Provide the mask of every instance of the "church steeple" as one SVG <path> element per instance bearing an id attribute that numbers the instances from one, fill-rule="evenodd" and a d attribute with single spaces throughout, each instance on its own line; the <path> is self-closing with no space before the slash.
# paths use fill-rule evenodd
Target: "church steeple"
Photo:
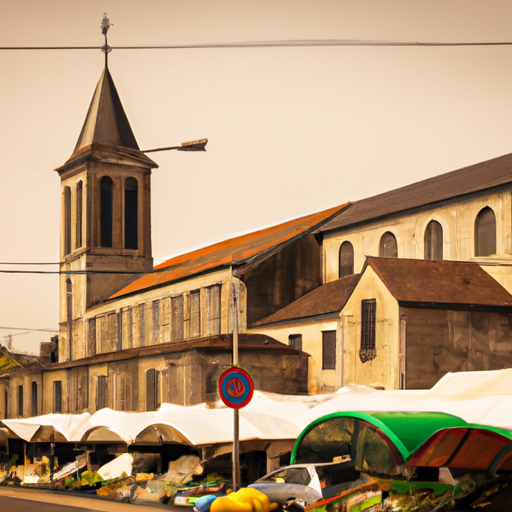
<path id="1" fill-rule="evenodd" d="M 62 203 L 60 269 L 59 361 L 73 360 L 95 355 L 95 334 L 87 329 L 86 318 L 88 309 L 100 302 L 135 274 L 153 271 L 150 210 L 151 200 L 151 169 L 159 167 L 140 150 L 109 71 L 106 65 L 95 91 L 73 154 L 64 165 L 56 169 L 61 179 Z"/>
<path id="2" fill-rule="evenodd" d="M 107 145 L 127 147 L 138 150 L 139 148 L 110 73 L 107 67 L 105 67 L 95 91 L 83 126 L 75 148 L 75 151 L 92 144 L 98 143 Z"/>

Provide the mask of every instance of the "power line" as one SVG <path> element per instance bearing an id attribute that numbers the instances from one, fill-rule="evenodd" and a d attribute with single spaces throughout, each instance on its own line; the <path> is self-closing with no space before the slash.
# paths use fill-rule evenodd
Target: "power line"
<path id="1" fill-rule="evenodd" d="M 365 40 L 327 39 L 304 39 L 302 40 L 289 40 L 229 42 L 189 44 L 165 45 L 141 45 L 119 46 L 109 46 L 109 49 L 116 50 L 178 49 L 213 49 L 236 48 L 268 48 L 291 47 L 354 47 L 358 46 L 377 47 L 458 47 L 481 46 L 512 46 L 512 41 L 457 41 L 453 42 L 431 41 L 387 41 Z M 58 50 L 100 50 L 104 47 L 96 46 L 7 46 L 0 49 L 5 51 Z"/>
<path id="2" fill-rule="evenodd" d="M 28 331 L 49 332 L 58 332 L 59 329 L 47 328 L 39 328 L 19 327 L 10 327 L 0 326 L 0 330 L 17 330 Z"/>
<path id="3" fill-rule="evenodd" d="M 82 275 L 101 274 L 112 275 L 110 274 L 129 275 L 140 275 L 147 274 L 152 272 L 110 271 L 97 271 L 85 270 L 63 271 L 51 271 L 23 270 L 0 270 L 0 274 L 35 274 L 58 275 Z"/>
<path id="4" fill-rule="evenodd" d="M 31 266 L 52 265 L 59 265 L 59 263 L 58 262 L 54 263 L 50 262 L 37 262 L 33 263 L 29 262 L 0 262 L 0 265 L 8 265 L 25 266 L 23 265 Z"/>

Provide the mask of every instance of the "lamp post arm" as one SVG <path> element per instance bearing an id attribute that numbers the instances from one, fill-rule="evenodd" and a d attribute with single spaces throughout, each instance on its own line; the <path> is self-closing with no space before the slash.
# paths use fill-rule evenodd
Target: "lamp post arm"
<path id="1" fill-rule="evenodd" d="M 141 152 L 146 153 L 162 151 L 174 150 L 183 151 L 206 151 L 206 146 L 208 142 L 208 139 L 199 139 L 192 141 L 188 142 L 184 142 L 179 146 L 174 146 L 157 148 L 145 150 L 141 150 Z"/>

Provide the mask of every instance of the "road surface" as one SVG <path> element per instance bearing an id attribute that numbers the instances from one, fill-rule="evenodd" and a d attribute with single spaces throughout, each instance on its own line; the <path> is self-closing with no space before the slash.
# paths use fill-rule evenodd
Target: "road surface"
<path id="1" fill-rule="evenodd" d="M 144 505 L 114 502 L 109 500 L 78 493 L 14 487 L 0 487 L 0 512 L 126 512 L 158 512 L 158 510 L 191 512 L 191 508 L 173 507 L 160 504 L 148 504 Z"/>

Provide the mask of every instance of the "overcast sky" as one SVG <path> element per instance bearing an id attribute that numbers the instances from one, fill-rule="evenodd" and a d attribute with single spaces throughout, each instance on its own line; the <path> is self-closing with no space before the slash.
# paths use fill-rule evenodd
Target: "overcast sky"
<path id="1" fill-rule="evenodd" d="M 223 237 L 369 196 L 510 152 L 512 148 L 512 46 L 398 47 L 367 46 L 129 50 L 115 48 L 109 55 L 109 68 L 141 149 L 167 146 L 204 137 L 209 139 L 206 153 L 164 152 L 150 155 L 159 165 L 152 177 L 153 253 L 155 260 Z M 87 0 L 4 0 L 0 2 L 0 46 L 102 46 L 101 21 L 106 11 L 112 25 L 107 37 L 110 46 L 180 45 L 254 41 L 337 40 L 412 42 L 512 42 L 512 1 L 388 0 L 323 1 L 319 0 L 160 0 Z M 55 169 L 71 156 L 105 60 L 99 49 L 87 50 L 0 50 L 0 270 L 57 270 L 57 266 L 12 266 L 4 263 L 56 263 L 59 257 L 60 181 Z M 15 349 L 32 351 L 51 334 L 31 329 L 58 329 L 58 279 L 56 275 L 0 273 L 0 343 L 11 333 Z"/>

